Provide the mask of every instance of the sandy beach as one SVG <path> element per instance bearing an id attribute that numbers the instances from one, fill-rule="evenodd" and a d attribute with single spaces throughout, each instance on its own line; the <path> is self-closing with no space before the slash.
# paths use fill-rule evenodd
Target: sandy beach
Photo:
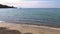
<path id="1" fill-rule="evenodd" d="M 60 34 L 60 28 L 55 28 L 43 26 L 32 25 L 24 24 L 20 24 L 10 23 L 4 22 L 0 22 L 0 34 Z"/>

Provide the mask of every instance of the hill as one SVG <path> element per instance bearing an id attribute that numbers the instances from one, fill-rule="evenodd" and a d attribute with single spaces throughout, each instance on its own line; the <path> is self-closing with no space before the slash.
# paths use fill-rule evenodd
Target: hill
<path id="1" fill-rule="evenodd" d="M 0 4 L 0 8 L 14 8 L 16 7 L 4 5 Z"/>

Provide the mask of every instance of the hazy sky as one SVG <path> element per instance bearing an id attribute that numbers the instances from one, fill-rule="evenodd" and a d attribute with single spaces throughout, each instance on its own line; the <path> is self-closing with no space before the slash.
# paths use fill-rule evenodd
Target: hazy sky
<path id="1" fill-rule="evenodd" d="M 0 0 L 0 4 L 4 4 L 12 6 L 12 5 L 17 7 L 30 8 L 60 8 L 60 0 Z"/>

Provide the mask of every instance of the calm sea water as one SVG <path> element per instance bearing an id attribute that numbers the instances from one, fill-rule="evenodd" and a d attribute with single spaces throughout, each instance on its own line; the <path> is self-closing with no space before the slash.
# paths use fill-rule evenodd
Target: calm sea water
<path id="1" fill-rule="evenodd" d="M 39 23 L 52 25 L 60 25 L 60 8 L 28 8 L 16 9 L 11 9 L 13 8 L 7 9 L 8 8 L 4 9 L 0 9 L 0 21 L 12 22 L 25 23 Z"/>

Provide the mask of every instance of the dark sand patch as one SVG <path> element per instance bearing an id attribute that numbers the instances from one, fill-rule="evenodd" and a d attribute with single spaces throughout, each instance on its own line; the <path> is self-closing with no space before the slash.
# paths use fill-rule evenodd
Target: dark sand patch
<path id="1" fill-rule="evenodd" d="M 33 34 L 31 33 L 23 33 L 26 34 Z"/>
<path id="2" fill-rule="evenodd" d="M 22 34 L 20 31 L 16 30 L 9 30 L 8 28 L 4 27 L 0 27 L 0 34 Z"/>

